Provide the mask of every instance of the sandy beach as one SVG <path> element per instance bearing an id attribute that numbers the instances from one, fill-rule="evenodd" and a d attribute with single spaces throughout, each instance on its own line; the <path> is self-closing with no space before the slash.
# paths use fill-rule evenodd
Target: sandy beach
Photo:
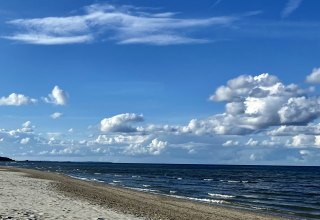
<path id="1" fill-rule="evenodd" d="M 266 220 L 283 218 L 260 213 L 212 205 L 201 203 L 197 203 L 165 196 L 157 195 L 121 188 L 115 187 L 93 182 L 77 180 L 63 175 L 34 170 L 2 167 L 0 170 L 0 219 L 121 219 L 125 220 L 146 219 L 221 219 L 241 219 L 245 220 L 256 219 Z"/>

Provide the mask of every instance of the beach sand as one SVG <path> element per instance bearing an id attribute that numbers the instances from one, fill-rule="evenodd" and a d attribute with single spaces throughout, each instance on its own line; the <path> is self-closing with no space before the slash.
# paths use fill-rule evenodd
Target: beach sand
<path id="1" fill-rule="evenodd" d="M 228 219 L 250 220 L 255 219 L 267 220 L 274 219 L 285 219 L 279 217 L 255 212 L 202 203 L 198 203 L 166 196 L 156 195 L 107 185 L 93 182 L 78 180 L 59 174 L 27 169 L 11 168 L 0 168 L 0 219 L 113 219 L 133 219 L 188 219 L 192 220 L 211 219 L 223 220 Z"/>

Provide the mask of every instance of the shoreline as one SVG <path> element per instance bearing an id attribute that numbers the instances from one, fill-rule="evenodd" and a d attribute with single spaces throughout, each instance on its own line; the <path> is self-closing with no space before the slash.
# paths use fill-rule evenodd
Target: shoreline
<path id="1" fill-rule="evenodd" d="M 87 202 L 95 206 L 109 210 L 113 210 L 117 212 L 138 217 L 142 217 L 148 219 L 219 219 L 266 219 L 288 219 L 288 218 L 265 213 L 220 205 L 202 203 L 158 194 L 153 194 L 120 187 L 106 185 L 102 183 L 80 180 L 61 174 L 30 169 L 7 167 L 0 167 L 0 174 L 2 169 L 12 172 L 17 172 L 27 174 L 27 176 L 40 180 L 40 179 L 50 181 L 49 185 L 54 191 L 74 200 L 79 200 Z"/>

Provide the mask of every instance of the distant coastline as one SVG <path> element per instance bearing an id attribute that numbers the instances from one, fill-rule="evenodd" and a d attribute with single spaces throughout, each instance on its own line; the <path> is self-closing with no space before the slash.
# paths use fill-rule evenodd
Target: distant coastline
<path id="1" fill-rule="evenodd" d="M 0 155 L 0 161 L 6 162 L 15 161 L 13 159 L 6 157 L 1 157 Z"/>

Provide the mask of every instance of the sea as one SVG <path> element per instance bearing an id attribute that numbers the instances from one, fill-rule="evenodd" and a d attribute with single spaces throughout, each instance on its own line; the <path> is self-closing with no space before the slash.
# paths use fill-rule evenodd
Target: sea
<path id="1" fill-rule="evenodd" d="M 100 182 L 104 184 L 128 188 L 139 191 L 186 199 L 197 202 L 208 203 L 214 205 L 230 206 L 235 208 L 253 210 L 260 212 L 272 213 L 276 215 L 290 217 L 294 219 L 320 219 L 320 167 L 302 166 L 261 166 L 217 165 L 160 164 L 103 163 L 92 162 L 28 162 L 0 163 L 0 165 L 6 165 L 19 167 L 36 169 L 45 171 L 62 173 L 71 177 L 87 181 L 93 181 Z"/>

